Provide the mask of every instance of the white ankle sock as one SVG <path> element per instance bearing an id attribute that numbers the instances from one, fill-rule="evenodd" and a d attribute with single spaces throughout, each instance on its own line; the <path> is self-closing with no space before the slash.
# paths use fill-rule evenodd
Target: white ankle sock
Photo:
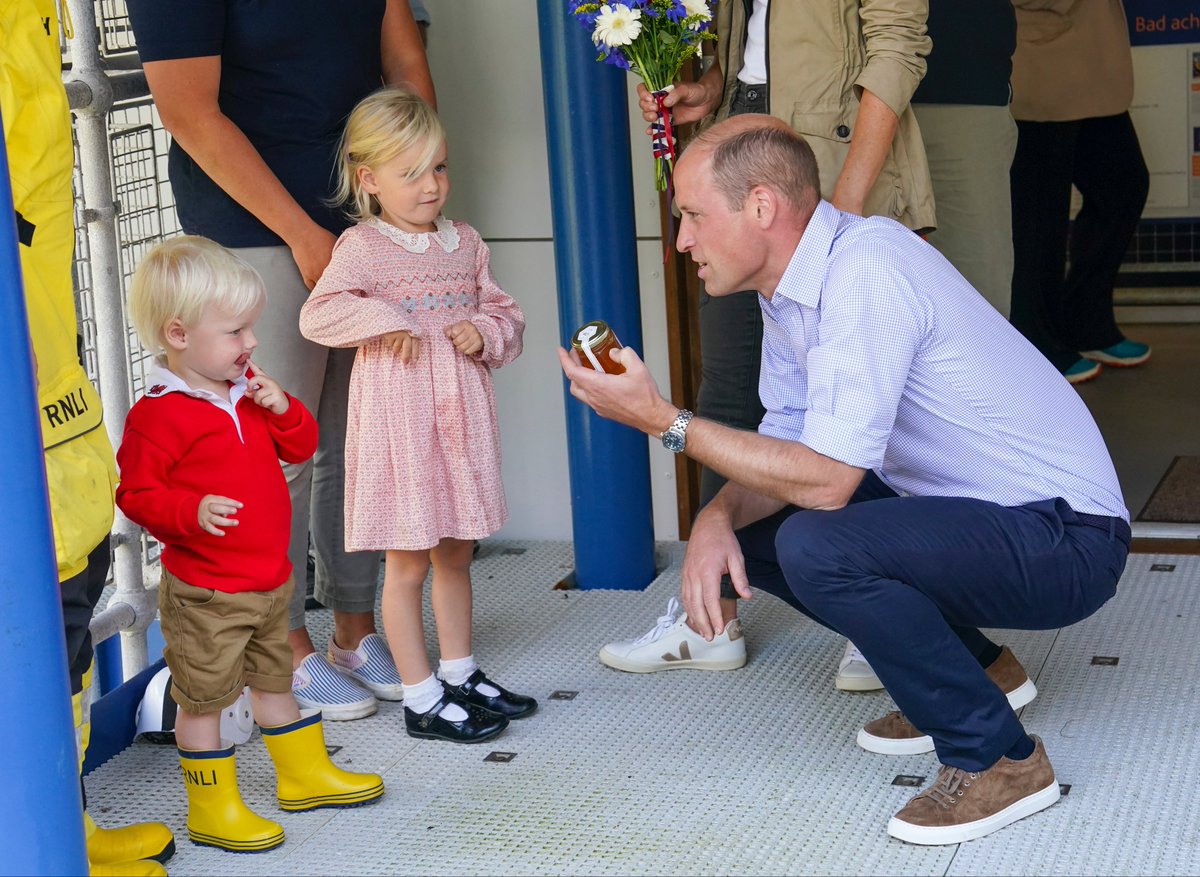
<path id="1" fill-rule="evenodd" d="M 456 686 L 464 684 L 479 667 L 472 654 L 460 659 L 444 660 L 439 661 L 439 674 L 446 683 Z M 499 695 L 499 690 L 485 682 L 477 686 L 476 690 L 485 696 L 492 697 Z"/>
<path id="2" fill-rule="evenodd" d="M 432 673 L 428 678 L 415 685 L 402 684 L 403 700 L 404 706 L 415 713 L 424 714 L 434 708 L 444 694 L 444 689 L 441 683 Z M 460 722 L 467 718 L 467 712 L 455 703 L 449 703 L 438 713 L 441 717 L 453 722 Z"/>

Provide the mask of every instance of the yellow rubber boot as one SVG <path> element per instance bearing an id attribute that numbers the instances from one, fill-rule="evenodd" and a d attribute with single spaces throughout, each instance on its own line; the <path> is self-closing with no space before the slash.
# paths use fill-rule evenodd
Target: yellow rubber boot
<path id="1" fill-rule="evenodd" d="M 138 867 L 137 860 L 153 860 L 157 863 L 166 863 L 176 851 L 173 834 L 165 824 L 154 822 L 144 822 L 113 829 L 99 828 L 85 810 L 84 817 L 87 855 L 90 866 L 119 865 L 127 870 Z M 83 690 L 71 698 L 75 720 L 80 770 L 90 741 L 90 689 L 94 666 L 94 662 L 83 676 Z M 139 875 L 143 871 L 132 871 Z M 159 873 L 152 870 L 145 873 Z"/>
<path id="2" fill-rule="evenodd" d="M 96 825 L 86 811 L 84 817 L 88 861 L 93 865 L 103 865 L 131 862 L 137 860 L 153 860 L 158 863 L 166 863 L 176 851 L 173 834 L 165 824 L 154 822 L 139 823 L 112 829 L 105 829 Z"/>
<path id="3" fill-rule="evenodd" d="M 284 842 L 284 831 L 280 825 L 255 814 L 242 801 L 237 783 L 234 747 L 221 750 L 201 751 L 178 750 L 188 798 L 188 814 L 187 825 L 190 838 L 196 844 L 211 846 L 234 852 L 259 852 L 274 848 Z"/>
<path id="4" fill-rule="evenodd" d="M 283 726 L 261 728 L 264 741 L 275 765 L 277 776 L 277 793 L 281 808 L 288 811 L 301 811 L 327 807 L 337 808 L 354 807 L 373 802 L 384 794 L 383 778 L 375 774 L 346 772 L 332 763 L 325 746 L 320 713 L 315 713 Z"/>
<path id="5" fill-rule="evenodd" d="M 137 861 L 103 864 L 89 863 L 89 877 L 167 877 L 168 872 L 161 863 L 151 860 L 135 860 Z"/>

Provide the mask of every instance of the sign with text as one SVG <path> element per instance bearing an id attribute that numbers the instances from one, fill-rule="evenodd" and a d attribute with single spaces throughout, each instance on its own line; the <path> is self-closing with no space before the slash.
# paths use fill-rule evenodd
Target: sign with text
<path id="1" fill-rule="evenodd" d="M 1143 218 L 1200 218 L 1200 0 L 1126 0 L 1125 5 L 1133 54 L 1135 92 L 1130 110 L 1150 174 L 1150 187 Z"/>
<path id="2" fill-rule="evenodd" d="M 1200 0 L 1127 0 L 1125 7 L 1129 25 L 1131 45 L 1136 46 L 1200 42 Z"/>

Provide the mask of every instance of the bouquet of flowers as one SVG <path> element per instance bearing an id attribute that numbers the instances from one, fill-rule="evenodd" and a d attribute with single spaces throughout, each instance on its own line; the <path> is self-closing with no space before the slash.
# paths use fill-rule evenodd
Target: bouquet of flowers
<path id="1" fill-rule="evenodd" d="M 621 3 L 603 4 L 568 0 L 573 16 L 591 32 L 592 41 L 600 51 L 597 60 L 630 70 L 639 76 L 658 102 L 660 120 L 652 125 L 652 147 L 656 162 L 656 183 L 659 191 L 668 190 L 675 157 L 675 142 L 669 109 L 663 106 L 663 99 L 678 78 L 685 61 L 700 54 L 702 41 L 717 38 L 710 30 L 712 15 L 708 0 L 627 0 Z"/>

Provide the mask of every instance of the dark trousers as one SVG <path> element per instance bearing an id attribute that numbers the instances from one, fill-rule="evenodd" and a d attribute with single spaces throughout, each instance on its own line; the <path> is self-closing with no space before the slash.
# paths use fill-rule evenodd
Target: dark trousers
<path id="1" fill-rule="evenodd" d="M 727 426 L 744 430 L 756 430 L 765 414 L 758 392 L 763 330 L 762 317 L 757 291 L 743 291 L 720 297 L 710 297 L 702 291 L 699 312 L 702 369 L 697 401 L 697 414 Z M 707 467 L 701 468 L 700 506 L 707 504 L 726 482 L 725 477 Z"/>
<path id="2" fill-rule="evenodd" d="M 82 691 L 82 679 L 92 662 L 94 650 L 89 628 L 96 606 L 104 589 L 110 564 L 110 540 L 106 537 L 89 555 L 87 569 L 60 583 L 61 602 L 63 614 L 68 666 L 72 697 Z"/>
<path id="3" fill-rule="evenodd" d="M 111 549 L 107 535 L 99 545 L 90 552 L 86 569 L 59 584 L 64 627 L 71 696 L 75 696 L 83 692 L 83 677 L 92 663 L 94 655 L 93 643 L 90 633 L 90 623 L 106 583 L 111 560 Z M 85 811 L 87 806 L 86 794 L 81 774 L 80 787 Z"/>
<path id="4" fill-rule="evenodd" d="M 1011 171 L 1014 264 L 1011 321 L 1055 366 L 1064 371 L 1079 358 L 1079 352 L 1106 348 L 1123 340 L 1113 315 L 1113 288 L 1119 268 L 1141 215 L 1149 185 L 1148 171 L 1128 112 L 1113 116 L 1066 122 L 1018 122 L 1018 143 Z M 1072 183 L 1082 194 L 1082 207 L 1073 224 L 1069 220 Z"/>
<path id="5" fill-rule="evenodd" d="M 737 532 L 751 585 L 779 597 L 819 623 L 849 638 L 863 653 L 905 716 L 919 729 L 933 737 L 940 762 L 971 771 L 987 770 L 1019 740 L 1024 730 L 1005 697 L 987 676 L 979 658 L 996 648 L 977 628 L 1054 629 L 1088 617 L 1113 596 L 1128 553 L 1130 529 L 1121 519 L 1078 515 L 1060 498 L 1012 508 L 974 499 L 934 497 L 898 497 L 870 472 L 848 506 L 834 512 L 787 509 Z"/>

